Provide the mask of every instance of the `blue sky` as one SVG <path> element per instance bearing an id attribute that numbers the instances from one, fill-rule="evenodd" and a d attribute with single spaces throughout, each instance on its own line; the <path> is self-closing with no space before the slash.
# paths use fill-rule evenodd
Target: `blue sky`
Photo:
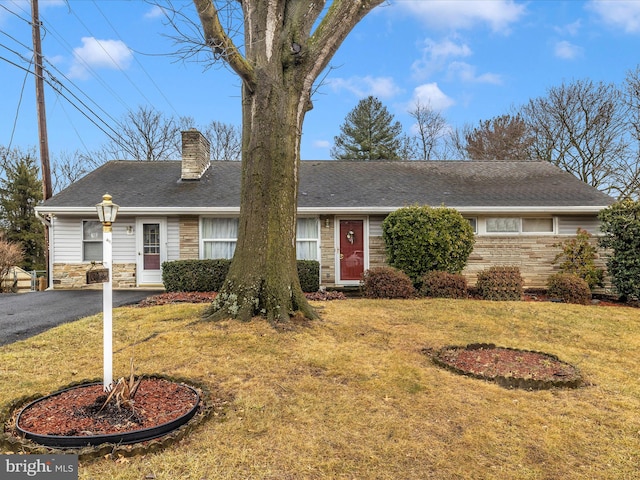
<path id="1" fill-rule="evenodd" d="M 378 97 L 410 133 L 413 121 L 407 113 L 418 100 L 439 110 L 453 128 L 501 115 L 532 98 L 545 95 L 548 88 L 582 78 L 622 85 L 627 72 L 640 65 L 640 0 L 530 0 L 393 0 L 368 15 L 354 30 L 333 59 L 331 71 L 314 97 L 314 109 L 308 113 L 303 128 L 302 159 L 327 159 L 335 136 L 349 111 L 367 94 Z M 60 152 L 93 151 L 109 140 L 87 116 L 106 130 L 115 129 L 127 110 L 147 104 L 168 115 L 193 117 L 200 126 L 213 120 L 241 125 L 239 80 L 220 64 L 205 69 L 202 63 L 184 61 L 166 54 L 177 51 L 161 12 L 151 4 L 138 0 L 40 0 L 44 55 L 49 71 L 62 86 L 57 88 L 73 101 L 83 114 L 50 86 L 45 91 L 50 153 L 54 159 Z M 24 71 L 30 68 L 31 50 L 30 4 L 25 0 L 0 0 L 0 145 L 27 148 L 38 145 L 34 79 Z M 174 0 L 174 4 L 185 4 L 188 12 L 194 12 L 191 1 Z"/>

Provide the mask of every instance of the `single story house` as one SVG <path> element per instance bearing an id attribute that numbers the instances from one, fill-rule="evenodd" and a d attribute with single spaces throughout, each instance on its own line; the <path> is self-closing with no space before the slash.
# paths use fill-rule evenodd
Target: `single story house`
<path id="1" fill-rule="evenodd" d="M 520 267 L 527 289 L 544 287 L 548 276 L 555 271 L 552 261 L 560 250 L 558 243 L 574 235 L 579 227 L 595 234 L 599 232 L 598 212 L 612 203 L 613 199 L 547 162 L 495 161 L 302 161 L 300 169 L 297 239 L 297 258 L 319 260 L 321 285 L 331 287 L 358 285 L 363 270 L 386 263 L 381 224 L 387 214 L 401 207 L 415 204 L 454 207 L 470 222 L 476 233 L 475 247 L 464 272 L 472 285 L 478 272 L 492 265 L 515 265 Z M 198 131 L 183 132 L 182 161 L 113 161 L 106 163 L 37 207 L 36 213 L 49 228 L 50 288 L 77 288 L 86 286 L 86 273 L 93 262 L 102 260 L 102 226 L 98 221 L 95 206 L 107 192 L 120 207 L 113 229 L 113 281 L 116 288 L 162 285 L 162 262 L 182 259 L 231 258 L 235 247 L 239 211 L 241 162 L 209 160 L 209 143 Z"/>

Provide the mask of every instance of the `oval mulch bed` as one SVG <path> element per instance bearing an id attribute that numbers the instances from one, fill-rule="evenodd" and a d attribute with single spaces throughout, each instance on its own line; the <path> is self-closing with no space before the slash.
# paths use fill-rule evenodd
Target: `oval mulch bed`
<path id="1" fill-rule="evenodd" d="M 5 405 L 0 405 L 0 450 L 38 454 L 67 453 L 71 451 L 78 454 L 80 460 L 89 461 L 101 458 L 112 458 L 123 456 L 141 455 L 158 451 L 177 442 L 212 415 L 222 419 L 231 397 L 217 390 L 214 396 L 205 384 L 188 380 L 173 378 L 162 375 L 149 375 L 143 380 L 135 397 L 134 409 L 135 413 L 118 412 L 123 415 L 118 418 L 117 412 L 111 412 L 111 422 L 104 419 L 106 426 L 102 427 L 97 426 L 101 421 L 95 420 L 90 425 L 73 422 L 85 422 L 92 411 L 96 411 L 97 398 L 104 395 L 98 379 L 73 383 L 46 396 L 38 395 L 17 399 Z M 169 418 L 179 416 L 189 405 L 193 408 L 194 397 L 200 400 L 193 416 L 185 423 L 171 431 L 155 438 L 130 444 L 116 443 L 111 439 L 102 444 L 73 448 L 45 445 L 28 438 L 17 429 L 18 420 L 24 413 L 27 422 L 26 406 L 56 396 L 63 391 L 75 391 L 80 397 L 85 396 L 85 401 L 76 406 L 76 413 L 70 424 L 64 422 L 64 408 L 57 408 L 64 403 L 68 410 L 74 401 L 57 398 L 56 405 L 42 406 L 51 413 L 57 411 L 55 422 L 60 424 L 52 430 L 52 424 L 42 431 L 36 424 L 42 427 L 47 419 L 36 420 L 27 427 L 50 434 L 56 432 L 71 434 L 78 429 L 78 439 L 83 434 L 90 434 L 100 431 L 107 436 L 126 430 L 135 433 L 146 426 L 149 430 L 173 423 Z M 148 381 L 144 391 L 142 384 Z M 146 401 L 141 400 L 144 392 Z M 169 398 L 177 394 L 179 398 Z M 153 428 L 152 424 L 162 424 Z M 25 426 L 20 418 L 20 425 Z M 98 390 L 89 394 L 92 389 Z"/>
<path id="2" fill-rule="evenodd" d="M 106 403 L 107 397 L 101 384 L 81 385 L 64 390 L 38 400 L 26 406 L 19 414 L 16 427 L 29 438 L 46 445 L 59 446 L 81 446 L 85 444 L 97 444 L 107 441 L 115 443 L 133 443 L 142 439 L 146 440 L 166 433 L 179 426 L 176 421 L 182 418 L 185 424 L 194 413 L 199 401 L 198 393 L 189 386 L 159 378 L 143 378 L 131 405 L 116 405 L 113 401 Z"/>
<path id="3" fill-rule="evenodd" d="M 572 388 L 579 387 L 582 383 L 581 375 L 576 367 L 560 360 L 554 355 L 538 352 L 496 346 L 492 344 L 471 344 L 466 346 L 454 346 L 446 347 L 431 355 L 434 363 L 456 373 L 476 378 L 495 382 L 502 386 L 510 388 L 519 388 L 540 390 L 557 387 Z"/>

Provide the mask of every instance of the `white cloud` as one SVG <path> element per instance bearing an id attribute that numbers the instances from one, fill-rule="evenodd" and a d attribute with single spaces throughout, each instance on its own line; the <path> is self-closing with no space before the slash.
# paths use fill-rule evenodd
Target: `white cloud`
<path id="1" fill-rule="evenodd" d="M 587 7 L 596 13 L 606 23 L 616 28 L 620 28 L 627 33 L 640 33 L 640 2 L 637 0 L 591 0 Z"/>
<path id="2" fill-rule="evenodd" d="M 421 85 L 415 88 L 411 104 L 414 105 L 418 102 L 423 105 L 429 105 L 433 110 L 442 111 L 454 105 L 455 101 L 449 97 L 439 88 L 438 84 L 434 82 Z"/>
<path id="3" fill-rule="evenodd" d="M 99 40 L 92 37 L 84 37 L 81 39 L 83 46 L 74 48 L 73 53 L 73 62 L 69 74 L 70 78 L 87 78 L 89 70 L 100 68 L 123 70 L 129 66 L 133 57 L 132 52 L 121 40 Z"/>
<path id="4" fill-rule="evenodd" d="M 370 95 L 383 99 L 389 99 L 401 93 L 401 89 L 397 86 L 391 77 L 376 77 L 367 76 L 363 77 L 351 77 L 347 79 L 341 78 L 330 79 L 328 83 L 334 91 L 348 90 L 360 98 L 363 98 Z"/>
<path id="5" fill-rule="evenodd" d="M 457 30 L 473 28 L 477 25 L 487 24 L 494 32 L 509 33 L 509 26 L 521 19 L 527 13 L 525 4 L 517 3 L 513 0 L 481 0 L 465 1 L 431 0 L 429 1 L 417 1 L 397 2 L 398 7 L 407 10 L 420 18 L 431 27 Z"/>
<path id="6" fill-rule="evenodd" d="M 424 42 L 424 47 L 422 51 L 422 58 L 413 62 L 412 69 L 415 75 L 420 78 L 426 78 L 435 73 L 445 69 L 450 59 L 455 58 L 463 58 L 471 56 L 473 52 L 467 44 L 463 43 L 457 43 L 448 38 L 438 42 L 428 38 Z"/>
<path id="7" fill-rule="evenodd" d="M 555 44 L 554 49 L 554 53 L 557 58 L 570 60 L 582 55 L 582 48 L 571 43 L 567 41 L 560 41 Z"/>
<path id="8" fill-rule="evenodd" d="M 448 68 L 449 77 L 457 79 L 467 83 L 483 83 L 501 85 L 502 83 L 502 78 L 500 75 L 491 73 L 477 74 L 476 71 L 476 67 L 464 62 L 452 62 Z"/>
<path id="9" fill-rule="evenodd" d="M 332 143 L 326 140 L 314 140 L 312 144 L 313 147 L 319 149 L 328 149 L 331 147 Z"/>
<path id="10" fill-rule="evenodd" d="M 144 18 L 147 19 L 153 19 L 160 18 L 165 16 L 165 13 L 163 8 L 157 5 L 154 5 L 149 11 L 144 14 Z"/>
<path id="11" fill-rule="evenodd" d="M 565 35 L 573 36 L 577 36 L 582 26 L 582 21 L 579 19 L 574 22 L 564 25 L 555 27 L 555 31 L 560 34 Z"/>
<path id="12" fill-rule="evenodd" d="M 449 80 L 460 80 L 464 82 L 502 84 L 502 80 L 499 75 L 490 73 L 476 74 L 476 67 L 468 63 L 457 60 L 463 58 L 470 57 L 473 53 L 470 47 L 466 43 L 456 42 L 448 38 L 438 42 L 429 39 L 425 40 L 421 59 L 413 62 L 412 69 L 416 78 L 427 78 L 439 72 L 445 71 Z"/>

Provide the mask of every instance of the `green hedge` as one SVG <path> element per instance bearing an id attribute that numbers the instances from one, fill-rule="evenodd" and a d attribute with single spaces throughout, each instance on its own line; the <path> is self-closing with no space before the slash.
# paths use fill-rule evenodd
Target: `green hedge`
<path id="1" fill-rule="evenodd" d="M 179 260 L 162 263 L 162 277 L 166 292 L 217 292 L 221 288 L 230 267 L 231 260 L 223 259 L 213 260 Z M 303 292 L 315 292 L 319 290 L 319 262 L 308 260 L 298 260 L 297 265 L 299 279 Z"/>

